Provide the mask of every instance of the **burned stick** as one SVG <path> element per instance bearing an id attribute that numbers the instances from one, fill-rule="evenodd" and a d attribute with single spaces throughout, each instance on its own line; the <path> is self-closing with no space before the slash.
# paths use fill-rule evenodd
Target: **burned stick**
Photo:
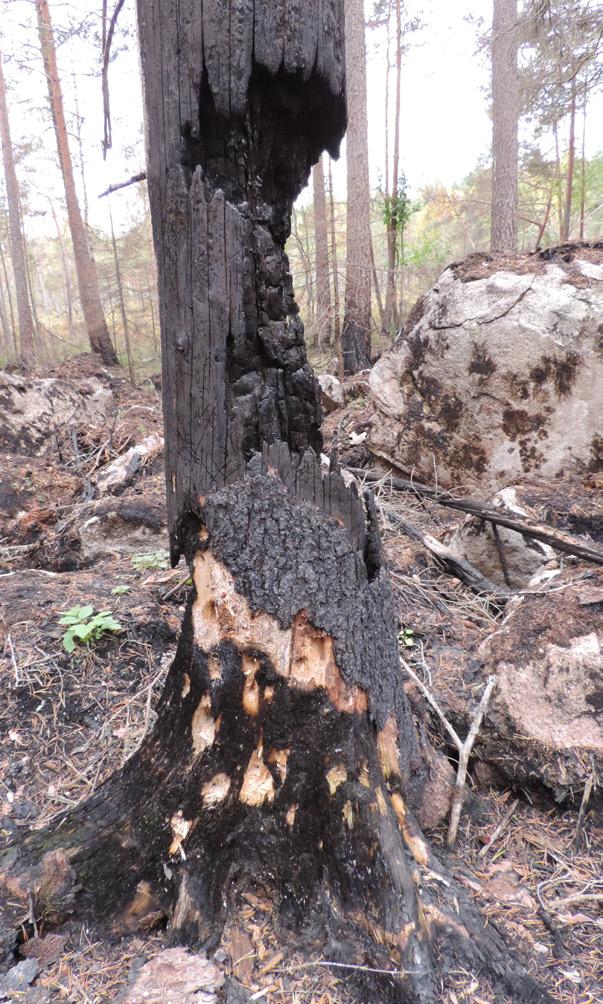
<path id="1" fill-rule="evenodd" d="M 603 566 L 603 549 L 595 544 L 536 521 L 529 520 L 482 503 L 455 497 L 438 489 L 416 482 L 395 477 L 364 469 L 349 467 L 350 473 L 365 480 L 368 484 L 387 483 L 395 490 L 412 493 L 419 497 L 427 498 L 440 505 L 470 514 L 496 525 L 503 526 L 524 536 L 533 538 L 548 544 L 554 549 Z"/>
<path id="2" fill-rule="evenodd" d="M 447 572 L 453 575 L 478 594 L 489 596 L 499 604 L 508 601 L 513 594 L 507 589 L 496 584 L 486 577 L 473 565 L 465 559 L 459 558 L 447 547 L 430 534 L 426 534 L 413 525 L 397 516 L 388 515 L 388 519 L 403 531 L 407 536 L 421 544 L 433 555 L 440 566 Z"/>

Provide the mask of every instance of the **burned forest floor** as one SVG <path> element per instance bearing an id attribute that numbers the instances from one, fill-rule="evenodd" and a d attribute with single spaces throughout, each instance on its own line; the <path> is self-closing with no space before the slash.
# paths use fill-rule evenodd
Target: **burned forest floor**
<path id="1" fill-rule="evenodd" d="M 18 373 L 6 374 L 0 390 L 0 408 L 9 415 L 14 394 L 31 410 L 13 414 L 0 431 L 0 649 L 0 847 L 31 827 L 41 828 L 81 802 L 132 754 L 153 722 L 156 704 L 177 642 L 190 581 L 185 566 L 168 567 L 159 381 L 148 380 L 134 389 L 121 369 L 107 370 L 88 356 L 36 376 L 37 398 Z M 446 852 L 447 817 L 458 759 L 444 726 L 408 675 L 404 681 L 420 733 L 431 757 L 433 780 L 420 820 L 433 844 L 490 922 L 500 925 L 530 971 L 560 1003 L 591 1004 L 602 999 L 601 822 L 596 763 L 584 752 L 554 751 L 548 764 L 546 726 L 536 720 L 533 735 L 525 735 L 509 694 L 488 712 L 472 757 L 456 851 Z M 508 604 L 477 592 L 449 573 L 428 549 L 401 529 L 406 524 L 445 544 L 463 523 L 464 516 L 411 493 L 395 491 L 385 471 L 381 483 L 373 484 L 398 605 L 401 653 L 461 736 L 465 735 L 488 673 L 511 659 L 496 647 L 507 628 Z M 11 988 L 0 979 L 0 1000 L 98 1002 L 126 999 L 137 972 L 170 944 L 166 930 L 118 931 L 109 939 L 76 924 L 50 933 L 24 915 L 20 958 L 34 961 L 20 985 Z M 225 1000 L 324 1003 L 348 1000 L 345 973 L 318 959 L 288 958 L 269 942 L 263 901 L 250 897 L 228 951 L 216 959 L 232 980 Z M 531 614 L 516 613 L 518 649 L 531 633 L 561 650 L 571 622 L 585 620 L 575 635 L 590 638 L 603 608 L 603 578 L 597 566 L 557 555 L 529 602 Z M 337 445 L 340 463 L 358 470 L 379 467 L 365 445 L 371 408 L 366 386 L 359 380 L 346 406 L 332 411 L 325 420 L 325 453 Z M 595 483 L 563 502 L 541 485 L 537 510 L 578 535 L 602 526 Z M 490 1000 L 474 973 L 458 971 L 442 999 L 451 1003 Z M 73 652 L 66 635 L 76 626 Z M 60 623 L 70 611 L 72 624 Z"/>

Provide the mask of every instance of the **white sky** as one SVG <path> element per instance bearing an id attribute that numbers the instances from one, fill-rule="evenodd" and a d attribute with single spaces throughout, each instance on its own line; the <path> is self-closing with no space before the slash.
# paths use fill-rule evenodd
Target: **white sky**
<path id="1" fill-rule="evenodd" d="M 414 34 L 403 64 L 401 159 L 411 192 L 416 195 L 421 187 L 438 182 L 448 186 L 463 179 L 489 151 L 491 130 L 485 91 L 489 70 L 484 57 L 476 54 L 476 29 L 466 18 L 471 15 L 491 19 L 491 0 L 407 0 L 408 14 L 420 13 L 427 26 Z M 110 184 L 125 179 L 145 167 L 142 134 L 142 102 L 136 44 L 132 33 L 126 45 L 122 44 L 110 71 L 113 129 L 113 147 L 104 163 L 101 155 L 102 117 L 98 53 L 91 43 L 67 43 L 59 48 L 58 56 L 67 110 L 74 108 L 72 74 L 77 73 L 80 109 L 85 118 L 84 136 L 91 222 L 105 230 L 108 225 L 107 198 L 99 202 L 96 195 Z M 14 141 L 21 142 L 39 138 L 43 149 L 36 161 L 38 168 L 31 176 L 31 204 L 35 211 L 47 213 L 29 220 L 41 230 L 53 231 L 47 212 L 49 193 L 61 206 L 60 182 L 53 166 L 56 162 L 54 138 L 48 117 L 43 115 L 45 92 L 37 43 L 35 7 L 31 0 L 0 0 L 0 46 L 4 52 Z M 368 60 L 369 141 L 372 183 L 378 185 L 384 157 L 385 55 L 377 32 L 367 32 Z M 55 26 L 88 14 L 97 20 L 101 0 L 49 0 Z M 132 212 L 140 209 L 140 199 L 133 188 L 110 197 L 116 225 L 125 227 Z M 598 120 L 594 110 L 588 144 L 589 154 L 603 148 L 603 99 Z M 334 174 L 337 198 L 345 198 L 345 146 Z M 119 24 L 134 27 L 135 0 L 127 0 Z M 16 58 L 26 51 L 29 69 L 18 68 Z M 38 112 L 28 109 L 32 101 L 40 108 Z M 365 0 L 367 15 L 373 0 Z"/>

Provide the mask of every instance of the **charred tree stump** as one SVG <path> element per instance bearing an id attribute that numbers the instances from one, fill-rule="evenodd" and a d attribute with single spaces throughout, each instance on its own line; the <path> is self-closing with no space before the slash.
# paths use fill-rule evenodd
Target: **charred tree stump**
<path id="1" fill-rule="evenodd" d="M 351 967 L 363 1001 L 435 1003 L 450 969 L 460 964 L 488 980 L 495 993 L 515 1002 L 548 999 L 514 960 L 492 924 L 486 928 L 464 892 L 435 860 L 411 813 L 426 776 L 400 677 L 394 608 L 370 494 L 363 498 L 334 471 L 323 473 L 315 452 L 320 446 L 318 389 L 306 357 L 284 249 L 293 199 L 325 145 L 335 153 L 345 125 L 342 0 L 187 2 L 138 2 L 149 127 L 149 179 L 160 287 L 168 505 L 173 561 L 185 554 L 195 584 L 153 731 L 123 769 L 50 831 L 34 833 L 0 858 L 0 875 L 13 900 L 34 898 L 37 911 L 56 921 L 74 911 L 124 930 L 166 922 L 177 938 L 214 948 L 238 911 L 243 894 L 255 890 L 272 901 L 274 934 L 290 951 L 294 944 Z"/>

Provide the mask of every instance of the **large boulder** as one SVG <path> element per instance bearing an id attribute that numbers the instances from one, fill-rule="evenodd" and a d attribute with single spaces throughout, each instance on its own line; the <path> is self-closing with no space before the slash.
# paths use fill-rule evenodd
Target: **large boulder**
<path id="1" fill-rule="evenodd" d="M 375 411 L 369 441 L 372 452 L 405 471 L 449 487 L 476 483 L 495 490 L 534 475 L 556 478 L 594 470 L 601 463 L 603 442 L 600 425 L 603 379 L 603 242 L 539 254 L 500 259 L 480 254 L 448 268 L 417 307 L 396 344 L 372 369 L 370 384 Z"/>
<path id="2" fill-rule="evenodd" d="M 113 414 L 116 408 L 115 400 L 110 390 L 94 377 L 67 380 L 54 378 L 31 379 L 0 370 L 0 448 L 11 453 L 37 457 L 42 454 L 55 437 L 68 435 L 70 430 L 83 426 L 106 423 L 109 415 Z"/>
<path id="3" fill-rule="evenodd" d="M 498 680 L 476 742 L 476 757 L 490 765 L 512 785 L 545 786 L 559 801 L 580 797 L 589 778 L 603 774 L 603 570 L 572 565 L 563 571 L 547 571 L 532 582 L 530 589 L 511 601 L 504 618 L 481 643 L 473 636 L 447 630 L 445 639 L 437 640 L 426 652 L 432 692 L 447 717 L 464 737 L 468 732 L 475 707 L 491 674 Z"/>
<path id="4" fill-rule="evenodd" d="M 572 571 L 549 580 L 549 590 L 530 592 L 513 602 L 504 622 L 478 650 L 485 676 L 495 674 L 498 681 L 481 743 L 481 755 L 517 783 L 539 781 L 552 791 L 558 799 L 580 795 L 589 776 L 600 776 L 603 766 L 603 617 L 603 573 L 584 571 L 579 575 Z"/>

